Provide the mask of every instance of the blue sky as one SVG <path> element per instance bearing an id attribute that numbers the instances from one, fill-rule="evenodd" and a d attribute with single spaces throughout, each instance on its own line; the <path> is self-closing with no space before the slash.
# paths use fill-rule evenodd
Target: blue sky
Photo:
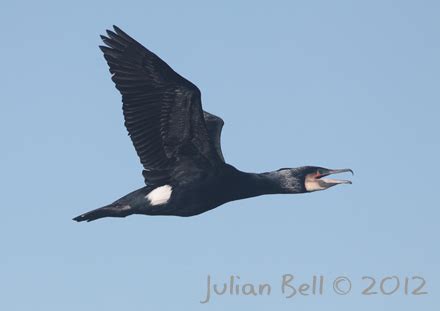
<path id="1" fill-rule="evenodd" d="M 201 1 L 96 1 L 92 2 L 28 1 L 5 2 L 0 5 L 0 24 L 3 30 L 0 45 L 0 116 L 2 216 L 0 220 L 0 309 L 5 310 L 177 310 L 299 309 L 378 310 L 430 310 L 439 305 L 440 273 L 438 186 L 440 147 L 438 135 L 440 64 L 439 18 L 440 6 L 436 1 L 385 1 L 280 1 L 276 2 L 232 1 L 215 2 Z M 107 219 L 87 224 L 70 221 L 77 214 L 106 204 L 143 185 L 141 167 L 123 125 L 120 96 L 112 84 L 106 64 L 98 48 L 100 35 L 115 23 L 153 51 L 201 89 L 204 108 L 224 118 L 223 151 L 228 162 L 245 171 L 264 171 L 310 164 L 333 168 L 349 167 L 355 170 L 352 186 L 342 186 L 314 194 L 268 196 L 230 203 L 206 214 L 191 218 L 133 216 L 125 219 Z M 206 292 L 207 274 L 220 284 L 235 274 L 243 282 L 270 282 L 274 287 L 272 295 L 259 297 L 229 296 L 214 297 L 208 304 L 199 304 Z M 414 296 L 404 294 L 365 296 L 360 293 L 368 284 L 361 277 L 370 275 L 378 280 L 394 275 L 404 277 L 424 276 L 428 295 Z M 279 293 L 280 277 L 288 273 L 295 275 L 295 285 L 310 281 L 314 275 L 325 275 L 328 289 L 323 296 L 285 298 Z M 332 292 L 331 281 L 340 275 L 351 278 L 353 291 L 344 297 Z"/>

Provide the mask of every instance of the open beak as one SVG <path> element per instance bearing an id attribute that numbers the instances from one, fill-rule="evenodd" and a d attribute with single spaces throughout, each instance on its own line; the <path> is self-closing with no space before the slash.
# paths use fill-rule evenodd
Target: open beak
<path id="1" fill-rule="evenodd" d="M 320 180 L 320 183 L 325 183 L 326 188 L 339 184 L 352 184 L 352 182 L 348 180 L 344 180 L 328 178 L 322 178 L 330 175 L 342 173 L 349 172 L 354 176 L 354 172 L 350 169 L 334 169 L 332 170 L 330 169 L 323 173 L 315 177 Z"/>

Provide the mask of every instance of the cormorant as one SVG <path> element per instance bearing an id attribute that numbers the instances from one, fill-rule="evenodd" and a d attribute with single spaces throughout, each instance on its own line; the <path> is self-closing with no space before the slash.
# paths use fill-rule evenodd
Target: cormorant
<path id="1" fill-rule="evenodd" d="M 350 184 L 351 181 L 322 178 L 332 174 L 346 172 L 354 173 L 349 169 L 328 169 L 320 167 L 310 166 L 295 168 L 284 168 L 276 171 L 264 173 L 246 173 L 238 170 L 225 162 L 222 152 L 220 142 L 221 131 L 224 123 L 222 119 L 202 110 L 200 90 L 192 83 L 177 73 L 161 59 L 128 35 L 115 25 L 113 31 L 107 29 L 107 36 L 100 36 L 106 46 L 100 46 L 116 87 L 122 95 L 123 112 L 127 129 L 144 169 L 143 174 L 146 186 L 128 194 L 113 203 L 74 218 L 75 221 L 91 221 L 105 217 L 123 217 L 134 214 L 189 216 L 197 215 L 215 208 L 227 202 L 266 194 L 303 193 L 327 189 L 338 184 Z"/>

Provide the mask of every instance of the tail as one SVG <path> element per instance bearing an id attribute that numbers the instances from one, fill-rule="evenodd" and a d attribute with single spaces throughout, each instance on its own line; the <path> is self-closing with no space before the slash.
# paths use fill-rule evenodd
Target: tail
<path id="1" fill-rule="evenodd" d="M 129 215 L 134 214 L 130 205 L 122 205 L 113 203 L 113 204 L 108 205 L 91 211 L 83 214 L 72 219 L 78 222 L 86 221 L 89 222 L 98 219 L 106 217 L 125 217 Z"/>

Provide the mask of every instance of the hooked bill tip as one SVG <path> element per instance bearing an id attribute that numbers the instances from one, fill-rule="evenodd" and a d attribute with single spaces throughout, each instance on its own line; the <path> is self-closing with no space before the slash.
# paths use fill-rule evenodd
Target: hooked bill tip
<path id="1" fill-rule="evenodd" d="M 329 174 L 338 174 L 342 173 L 349 172 L 353 175 L 354 175 L 354 173 L 352 169 L 347 168 L 345 169 L 337 169 L 329 170 Z"/>
<path id="2" fill-rule="evenodd" d="M 352 169 L 346 168 L 348 169 L 342 169 L 338 171 L 341 173 L 348 172 L 352 174 L 353 175 L 354 175 L 354 171 Z"/>

